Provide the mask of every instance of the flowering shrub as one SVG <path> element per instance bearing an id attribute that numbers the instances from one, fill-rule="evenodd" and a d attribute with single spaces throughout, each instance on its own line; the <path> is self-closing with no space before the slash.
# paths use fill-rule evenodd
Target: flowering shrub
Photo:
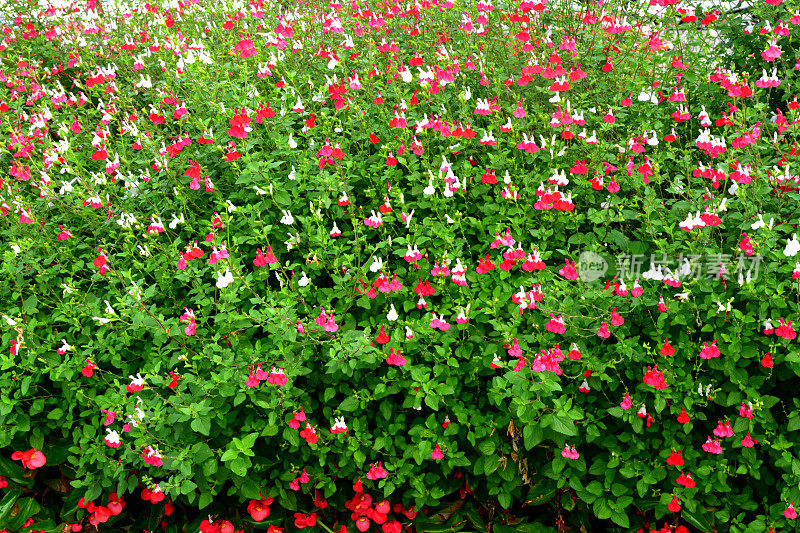
<path id="1" fill-rule="evenodd" d="M 418 530 L 592 528 L 761 532 L 794 528 L 800 499 L 800 406 L 793 387 L 800 370 L 794 325 L 800 305 L 797 219 L 797 52 L 800 12 L 786 1 L 772 0 L 725 12 L 658 0 L 637 7 L 595 2 L 577 9 L 555 1 L 279 2 L 96 4 L 65 7 L 17 2 L 3 25 L 0 118 L 6 149 L 0 155 L 0 234 L 3 242 L 0 497 L 0 528 L 50 531 L 137 523 L 138 528 L 229 533 L 241 529 Z"/>

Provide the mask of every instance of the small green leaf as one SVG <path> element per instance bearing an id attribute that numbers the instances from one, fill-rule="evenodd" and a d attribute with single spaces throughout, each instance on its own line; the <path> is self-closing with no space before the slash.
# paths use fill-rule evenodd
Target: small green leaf
<path id="1" fill-rule="evenodd" d="M 561 416 L 553 416 L 551 426 L 554 430 L 565 435 L 570 436 L 577 436 L 577 430 L 574 423 L 571 419 Z"/>
<path id="2" fill-rule="evenodd" d="M 353 411 L 358 408 L 359 404 L 358 399 L 354 396 L 350 396 L 344 400 L 340 403 L 339 408 L 342 411 Z"/>
<path id="3" fill-rule="evenodd" d="M 192 430 L 207 436 L 210 435 L 211 423 L 209 418 L 196 418 L 192 420 L 190 425 Z"/>

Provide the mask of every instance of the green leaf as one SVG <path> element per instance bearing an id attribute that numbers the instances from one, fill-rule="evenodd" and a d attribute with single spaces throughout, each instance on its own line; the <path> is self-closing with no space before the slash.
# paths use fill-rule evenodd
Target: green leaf
<path id="1" fill-rule="evenodd" d="M 494 472 L 499 466 L 500 462 L 500 457 L 496 455 L 486 457 L 484 465 L 484 472 L 487 476 Z"/>
<path id="2" fill-rule="evenodd" d="M 595 515 L 599 518 L 603 520 L 610 518 L 612 515 L 612 510 L 609 506 L 607 500 L 604 498 L 598 498 L 593 504 L 593 510 Z"/>
<path id="3" fill-rule="evenodd" d="M 684 506 L 681 510 L 682 517 L 691 525 L 704 533 L 711 533 L 715 530 L 712 523 L 709 522 L 704 516 L 700 507 L 695 512 L 691 512 Z"/>
<path id="4" fill-rule="evenodd" d="M 192 430 L 207 436 L 210 435 L 211 423 L 209 418 L 203 418 L 199 417 L 194 419 L 193 419 L 190 425 Z"/>
<path id="5" fill-rule="evenodd" d="M 603 493 L 603 488 L 602 484 L 598 481 L 594 480 L 586 486 L 586 490 L 595 496 L 600 497 Z"/>
<path id="6" fill-rule="evenodd" d="M 201 511 L 203 509 L 213 502 L 213 495 L 209 492 L 203 492 L 200 496 L 198 502 L 198 507 Z"/>
<path id="7" fill-rule="evenodd" d="M 577 436 L 577 430 L 573 421 L 570 419 L 562 416 L 554 415 L 552 418 L 551 427 L 556 431 L 567 436 Z"/>
<path id="8" fill-rule="evenodd" d="M 230 468 L 233 473 L 237 475 L 242 477 L 246 475 L 248 469 L 252 464 L 250 458 L 244 455 L 238 455 L 230 464 Z"/>
<path id="9" fill-rule="evenodd" d="M 3 498 L 0 502 L 0 523 L 5 523 L 6 519 L 12 510 L 17 499 L 20 495 L 20 490 L 11 490 L 5 494 Z"/>
<path id="10" fill-rule="evenodd" d="M 33 485 L 33 481 L 30 477 L 25 477 L 25 470 L 17 463 L 5 457 L 0 456 L 0 474 L 17 484 L 27 487 L 31 487 Z"/>
<path id="11" fill-rule="evenodd" d="M 424 401 L 432 410 L 437 411 L 439 402 L 439 397 L 436 393 L 428 392 L 425 396 Z"/>
<path id="12" fill-rule="evenodd" d="M 478 449 L 485 455 L 493 455 L 496 449 L 496 444 L 492 439 L 487 439 L 482 441 L 478 446 Z"/>
<path id="13" fill-rule="evenodd" d="M 543 431 L 541 427 L 537 424 L 529 424 L 524 427 L 523 432 L 524 444 L 527 451 L 531 449 L 538 444 L 543 440 Z"/>
<path id="14" fill-rule="evenodd" d="M 502 491 L 497 495 L 498 501 L 505 510 L 511 508 L 512 498 L 511 494 Z"/>
<path id="15" fill-rule="evenodd" d="M 615 523 L 620 526 L 624 528 L 629 528 L 630 525 L 629 518 L 626 513 L 619 511 L 612 510 L 610 518 Z"/>
<path id="16" fill-rule="evenodd" d="M 353 411 L 358 408 L 359 404 L 358 399 L 354 396 L 350 396 L 344 400 L 340 403 L 339 408 L 342 411 Z"/>
<path id="17" fill-rule="evenodd" d="M 15 517 L 6 519 L 6 523 L 10 529 L 16 530 L 20 529 L 27 520 L 34 517 L 40 511 L 40 506 L 32 497 L 27 497 L 16 500 L 18 511 Z"/>

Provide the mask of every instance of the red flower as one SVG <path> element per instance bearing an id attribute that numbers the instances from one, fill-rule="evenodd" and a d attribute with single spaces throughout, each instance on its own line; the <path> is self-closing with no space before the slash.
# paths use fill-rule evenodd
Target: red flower
<path id="1" fill-rule="evenodd" d="M 370 466 L 371 467 L 367 474 L 367 478 L 371 480 L 376 480 L 381 479 L 387 477 L 388 473 L 382 466 L 382 462 L 379 461 L 377 465 L 371 463 Z"/>
<path id="2" fill-rule="evenodd" d="M 11 457 L 14 460 L 21 460 L 23 467 L 33 470 L 45 465 L 46 461 L 46 456 L 40 451 L 33 448 L 25 452 L 19 451 L 14 451 Z"/>
<path id="3" fill-rule="evenodd" d="M 259 500 L 250 500 L 247 510 L 253 520 L 257 522 L 262 521 L 268 517 L 270 513 L 269 505 L 273 502 L 273 498 L 262 498 Z"/>
<path id="4" fill-rule="evenodd" d="M 390 338 L 389 337 L 385 332 L 383 326 L 381 326 L 379 335 L 376 338 L 376 342 L 380 344 L 384 344 L 389 342 Z"/>
<path id="5" fill-rule="evenodd" d="M 668 509 L 672 512 L 679 512 L 681 508 L 678 497 L 674 495 L 672 501 L 667 505 Z"/>
<path id="6" fill-rule="evenodd" d="M 312 527 L 316 525 L 317 521 L 316 517 L 316 513 L 310 513 L 308 514 L 299 512 L 294 514 L 295 518 L 294 524 L 298 529 L 302 529 L 306 527 Z"/>
<path id="7" fill-rule="evenodd" d="M 678 422 L 682 424 L 689 423 L 690 419 L 685 410 L 682 406 L 682 410 L 680 414 L 677 419 Z"/>
<path id="8" fill-rule="evenodd" d="M 664 356 L 672 356 L 675 352 L 674 348 L 671 345 L 668 338 L 665 338 L 664 343 L 661 350 L 661 354 Z"/>
<path id="9" fill-rule="evenodd" d="M 115 516 L 119 515 L 122 511 L 125 505 L 124 500 L 120 499 L 116 493 L 109 494 L 109 502 L 107 506 L 108 510 L 110 511 L 111 515 Z"/>
<path id="10" fill-rule="evenodd" d="M 681 450 L 678 450 L 677 453 L 673 450 L 671 450 L 671 454 L 667 460 L 667 464 L 673 466 L 681 466 L 684 464 L 684 460 L 681 454 Z"/>

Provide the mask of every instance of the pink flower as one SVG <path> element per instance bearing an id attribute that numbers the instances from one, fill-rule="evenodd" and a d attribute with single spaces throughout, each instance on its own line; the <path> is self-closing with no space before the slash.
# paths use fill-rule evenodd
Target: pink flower
<path id="1" fill-rule="evenodd" d="M 579 452 L 576 449 L 574 445 L 570 448 L 569 444 L 565 443 L 565 446 L 561 453 L 562 456 L 568 459 L 578 459 L 580 456 Z"/>
<path id="2" fill-rule="evenodd" d="M 569 260 L 565 259 L 566 265 L 559 270 L 559 274 L 568 279 L 573 280 L 578 278 L 578 274 L 576 266 L 574 261 L 570 262 Z"/>
<path id="3" fill-rule="evenodd" d="M 620 404 L 620 407 L 624 410 L 631 408 L 632 404 L 632 402 L 629 396 L 629 392 L 626 392 L 623 400 Z"/>
<path id="4" fill-rule="evenodd" d="M 287 378 L 282 367 L 276 370 L 274 366 L 273 366 L 269 375 L 267 378 L 267 383 L 271 385 L 285 385 L 287 382 Z"/>
<path id="5" fill-rule="evenodd" d="M 31 469 L 35 469 L 43 466 L 46 462 L 46 458 L 42 452 L 33 448 L 25 452 L 19 451 L 12 452 L 11 460 L 17 460 L 21 461 L 24 468 Z"/>
<path id="6" fill-rule="evenodd" d="M 437 461 L 441 460 L 444 457 L 439 445 L 437 443 L 434 449 L 431 453 L 431 458 Z"/>
<path id="7" fill-rule="evenodd" d="M 716 339 L 714 339 L 711 346 L 708 346 L 707 342 L 704 342 L 704 346 L 699 355 L 703 359 L 718 358 L 722 354 L 716 346 Z"/>
<path id="8" fill-rule="evenodd" d="M 390 349 L 390 354 L 386 359 L 386 363 L 390 365 L 397 366 L 399 367 L 405 365 L 407 361 L 401 354 L 399 348 L 395 353 L 395 349 Z"/>
<path id="9" fill-rule="evenodd" d="M 624 318 L 616 312 L 617 307 L 613 307 L 612 312 L 611 321 L 612 325 L 617 326 L 624 324 Z"/>
<path id="10" fill-rule="evenodd" d="M 797 513 L 795 509 L 794 508 L 794 502 L 792 502 L 783 513 L 786 518 L 789 519 L 793 519 L 797 518 Z"/>
<path id="11" fill-rule="evenodd" d="M 514 338 L 512 345 L 509 349 L 508 352 L 509 356 L 516 357 L 521 357 L 523 353 L 518 343 L 516 338 Z"/>
<path id="12" fill-rule="evenodd" d="M 610 337 L 610 333 L 608 329 L 608 326 L 604 320 L 601 324 L 599 331 L 597 333 L 598 336 L 604 338 L 608 338 Z"/>
<path id="13" fill-rule="evenodd" d="M 370 465 L 370 469 L 366 475 L 367 479 L 373 480 L 377 480 L 381 479 L 386 478 L 388 474 L 386 470 L 382 467 L 382 462 L 378 462 L 378 464 L 376 465 L 372 463 Z"/>
<path id="14" fill-rule="evenodd" d="M 292 420 L 288 422 L 288 427 L 295 429 L 299 429 L 301 422 L 306 420 L 306 416 L 304 412 L 304 408 L 302 406 L 299 413 L 294 413 Z"/>
<path id="15" fill-rule="evenodd" d="M 644 383 L 652 386 L 657 389 L 662 390 L 666 388 L 666 383 L 663 374 L 658 370 L 657 366 L 652 369 L 648 367 L 643 380 Z"/>
<path id="16" fill-rule="evenodd" d="M 323 329 L 327 332 L 332 332 L 330 333 L 336 332 L 339 328 L 340 327 L 336 324 L 335 320 L 332 315 L 329 315 L 324 325 L 323 324 Z"/>
<path id="17" fill-rule="evenodd" d="M 563 318 L 560 314 L 557 319 L 552 312 L 550 313 L 551 319 L 546 325 L 546 330 L 553 333 L 562 334 L 566 332 L 566 329 L 564 323 Z"/>
<path id="18" fill-rule="evenodd" d="M 105 409 L 101 409 L 101 412 L 105 414 L 106 416 L 104 422 L 104 426 L 107 426 L 113 423 L 117 413 L 112 411 L 109 411 Z"/>
<path id="19" fill-rule="evenodd" d="M 245 383 L 248 388 L 253 388 L 259 385 L 259 380 L 255 374 L 254 375 L 252 365 L 250 368 L 249 375 Z"/>

